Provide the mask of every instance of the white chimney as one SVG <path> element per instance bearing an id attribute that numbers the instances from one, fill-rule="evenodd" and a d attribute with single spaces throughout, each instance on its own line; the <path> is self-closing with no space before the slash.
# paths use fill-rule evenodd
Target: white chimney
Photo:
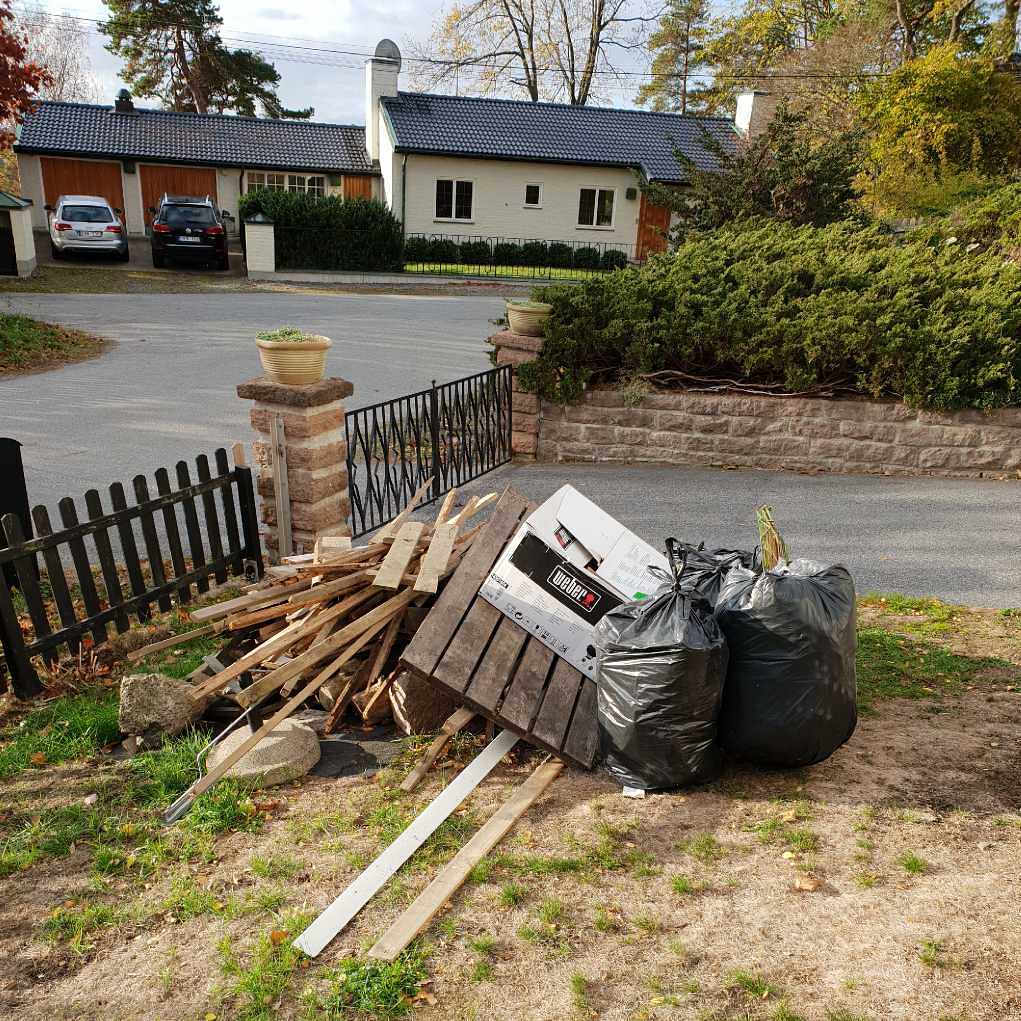
<path id="1" fill-rule="evenodd" d="M 366 147 L 370 159 L 379 160 L 379 104 L 381 97 L 396 96 L 398 89 L 398 77 L 401 65 L 401 55 L 398 47 L 392 40 L 384 39 L 377 44 L 373 56 L 365 62 L 365 125 Z"/>
<path id="2" fill-rule="evenodd" d="M 772 120 L 778 106 L 779 98 L 771 93 L 760 90 L 751 90 L 737 95 L 736 99 L 735 126 L 740 134 L 747 139 L 752 139 L 761 134 Z"/>

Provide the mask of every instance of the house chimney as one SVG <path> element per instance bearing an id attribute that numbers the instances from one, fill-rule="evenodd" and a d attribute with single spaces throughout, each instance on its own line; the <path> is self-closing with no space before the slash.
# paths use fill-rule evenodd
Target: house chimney
<path id="1" fill-rule="evenodd" d="M 365 126 L 366 148 L 370 159 L 376 161 L 379 157 L 379 104 L 382 97 L 397 95 L 398 77 L 401 66 L 401 55 L 398 47 L 392 40 L 384 39 L 377 44 L 373 56 L 366 61 L 365 98 Z"/>
<path id="2" fill-rule="evenodd" d="M 119 113 L 136 113 L 131 94 L 126 88 L 122 88 L 117 94 L 115 99 L 114 110 Z"/>
<path id="3" fill-rule="evenodd" d="M 753 139 L 763 133 L 773 118 L 780 99 L 771 93 L 760 90 L 752 90 L 736 95 L 735 128 L 746 139 Z"/>

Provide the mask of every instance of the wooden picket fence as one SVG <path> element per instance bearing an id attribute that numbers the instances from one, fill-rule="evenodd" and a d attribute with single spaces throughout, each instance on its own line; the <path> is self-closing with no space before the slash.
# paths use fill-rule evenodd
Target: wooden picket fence
<path id="1" fill-rule="evenodd" d="M 54 532 L 47 508 L 40 504 L 31 511 L 36 538 L 26 538 L 19 517 L 9 513 L 0 518 L 0 536 L 8 545 L 0 547 L 0 638 L 14 694 L 25 699 L 43 690 L 31 660 L 37 656 L 52 664 L 64 646 L 74 655 L 89 632 L 97 644 L 107 639 L 109 623 L 122 633 L 130 627 L 130 615 L 145 622 L 154 602 L 163 612 L 193 599 L 192 585 L 198 593 L 208 592 L 211 578 L 223 584 L 231 575 L 262 575 L 262 558 L 251 469 L 241 463 L 231 467 L 225 448 L 214 451 L 215 476 L 205 455 L 195 458 L 197 481 L 193 483 L 187 462 L 177 462 L 175 487 L 166 468 L 155 471 L 156 496 L 151 496 L 145 475 L 133 478 L 135 503 L 129 506 L 122 484 L 109 485 L 109 513 L 95 488 L 83 494 L 88 520 L 80 522 L 74 500 L 66 496 L 57 504 L 63 528 Z M 24 602 L 34 635 L 28 637 L 19 622 L 13 590 L 15 580 Z M 84 616 L 78 614 L 65 569 L 68 558 L 73 568 Z M 39 567 L 41 560 L 57 620 L 51 620 Z M 156 520 L 161 520 L 169 559 L 165 555 Z M 136 522 L 145 553 L 140 556 Z M 0 669 L 0 691 L 4 691 L 4 675 Z M 91 536 L 94 558 L 85 541 Z"/>

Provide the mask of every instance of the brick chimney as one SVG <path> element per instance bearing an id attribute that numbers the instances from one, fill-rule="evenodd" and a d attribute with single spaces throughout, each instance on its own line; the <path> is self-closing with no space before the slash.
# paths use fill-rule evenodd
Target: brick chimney
<path id="1" fill-rule="evenodd" d="M 114 105 L 114 109 L 115 113 L 132 114 L 136 113 L 131 93 L 124 87 L 116 94 Z"/>
<path id="2" fill-rule="evenodd" d="M 384 39 L 377 44 L 373 56 L 365 62 L 365 127 L 366 149 L 371 160 L 379 160 L 380 98 L 388 96 L 396 96 L 398 89 L 398 78 L 401 65 L 401 55 L 398 47 L 392 40 Z"/>
<path id="3" fill-rule="evenodd" d="M 779 98 L 771 93 L 757 89 L 738 94 L 736 98 L 735 126 L 740 135 L 749 140 L 761 135 L 773 118 L 779 103 Z"/>

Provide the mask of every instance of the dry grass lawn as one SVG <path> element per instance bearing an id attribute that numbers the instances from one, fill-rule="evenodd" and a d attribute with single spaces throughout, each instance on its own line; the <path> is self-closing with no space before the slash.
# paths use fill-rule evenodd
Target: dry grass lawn
<path id="1" fill-rule="evenodd" d="M 665 1019 L 1001 1021 L 1021 1015 L 1021 614 L 953 609 L 929 601 L 866 599 L 862 611 L 864 715 L 851 742 L 819 767 L 784 774 L 731 766 L 720 781 L 702 789 L 629 801 L 600 774 L 565 771 L 430 928 L 415 957 L 385 974 L 363 968 L 364 950 L 538 759 L 529 750 L 503 765 L 317 961 L 300 960 L 288 940 L 341 890 L 480 745 L 467 737 L 419 791 L 403 796 L 396 788 L 415 752 L 411 743 L 395 767 L 370 780 L 315 780 L 259 794 L 230 828 L 187 853 L 117 866 L 104 851 L 114 839 L 129 847 L 136 830 L 89 834 L 0 880 L 0 1016 L 51 1020 L 393 1018 L 555 1021 Z M 126 768 L 103 759 L 26 769 L 0 782 L 0 851 L 16 827 L 97 792 L 103 805 Z"/>

